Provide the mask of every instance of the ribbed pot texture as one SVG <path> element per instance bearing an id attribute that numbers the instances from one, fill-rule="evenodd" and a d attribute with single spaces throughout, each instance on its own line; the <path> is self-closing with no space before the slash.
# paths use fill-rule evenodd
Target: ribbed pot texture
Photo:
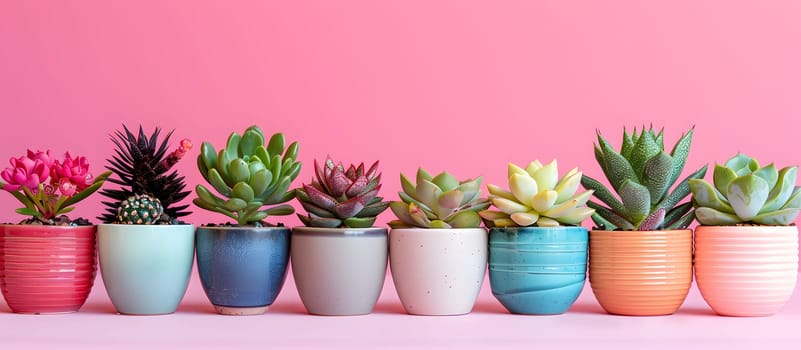
<path id="1" fill-rule="evenodd" d="M 636 316 L 651 316 L 672 314 L 680 307 L 687 295 L 692 282 L 692 230 L 651 231 L 598 231 L 592 230 L 590 234 L 589 270 L 591 287 L 597 300 L 606 311 L 612 314 Z"/>
<path id="2" fill-rule="evenodd" d="M 78 311 L 87 299 L 95 279 L 97 262 L 96 253 L 96 226 L 78 226 L 0 225 L 0 288 L 10 309 L 17 313 L 65 313 Z"/>
<path id="3" fill-rule="evenodd" d="M 696 229 L 695 246 L 695 270 L 696 282 L 704 299 L 717 314 L 728 316 L 769 316 L 779 311 L 792 295 L 795 287 L 798 273 L 798 231 L 796 226 L 700 226 Z"/>

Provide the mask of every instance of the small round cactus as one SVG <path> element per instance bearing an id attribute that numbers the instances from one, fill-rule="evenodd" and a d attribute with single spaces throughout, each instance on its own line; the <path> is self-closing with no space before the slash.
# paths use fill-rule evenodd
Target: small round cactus
<path id="1" fill-rule="evenodd" d="M 163 212 L 163 207 L 159 199 L 148 195 L 140 195 L 136 194 L 121 202 L 117 215 L 117 222 L 121 224 L 134 224 L 147 225 L 156 223 L 160 218 Z"/>

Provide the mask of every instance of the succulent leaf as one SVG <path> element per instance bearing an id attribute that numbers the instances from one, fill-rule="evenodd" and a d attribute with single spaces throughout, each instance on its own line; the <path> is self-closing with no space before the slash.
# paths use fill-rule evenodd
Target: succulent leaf
<path id="1" fill-rule="evenodd" d="M 642 182 L 648 189 L 650 193 L 651 201 L 655 203 L 659 202 L 665 195 L 669 188 L 669 178 L 674 166 L 673 158 L 661 150 L 657 155 L 651 158 L 645 163 L 642 178 Z"/>
<path id="2" fill-rule="evenodd" d="M 375 216 L 370 217 L 353 217 L 347 218 L 342 221 L 345 227 L 358 228 L 367 228 L 372 227 L 376 220 Z"/>
<path id="3" fill-rule="evenodd" d="M 748 174 L 737 178 L 730 183 L 728 191 L 729 194 L 728 199 L 735 213 L 745 221 L 749 221 L 757 215 L 767 200 L 770 189 L 766 181 L 752 174 Z"/>
<path id="4" fill-rule="evenodd" d="M 555 187 L 555 191 L 557 192 L 557 197 L 556 202 L 563 202 L 573 196 L 578 189 L 582 177 L 582 173 L 577 170 L 579 169 L 575 168 L 572 170 L 559 181 Z"/>
<path id="5" fill-rule="evenodd" d="M 763 207 L 759 212 L 760 214 L 769 212 L 780 209 L 788 200 L 792 194 L 795 186 L 797 175 L 797 167 L 787 167 L 780 170 L 776 177 L 778 181 L 774 181 L 774 185 L 771 187 L 770 182 L 766 180 L 769 184 L 770 192 L 767 200 Z M 753 175 L 759 176 L 759 170 L 756 170 Z"/>
<path id="6" fill-rule="evenodd" d="M 444 192 L 447 192 L 457 188 L 459 185 L 459 181 L 453 176 L 447 172 L 443 172 L 432 179 L 432 182 Z"/>
<path id="7" fill-rule="evenodd" d="M 645 231 L 657 230 L 663 228 L 664 223 L 665 219 L 665 208 L 660 208 L 653 212 L 640 223 L 638 230 Z"/>
<path id="8" fill-rule="evenodd" d="M 534 179 L 540 191 L 545 190 L 553 190 L 555 187 L 559 179 L 557 165 L 557 161 L 554 159 L 553 161 L 537 170 L 537 171 L 529 177 Z"/>
<path id="9" fill-rule="evenodd" d="M 648 189 L 644 186 L 630 180 L 626 180 L 620 187 L 619 192 L 624 207 L 626 211 L 626 218 L 637 227 L 651 212 L 651 208 L 650 195 Z"/>
<path id="10" fill-rule="evenodd" d="M 801 211 L 801 208 L 789 208 L 787 209 L 781 209 L 760 214 L 753 218 L 752 221 L 759 224 L 765 225 L 784 226 L 791 225 L 795 220 L 798 216 Z"/>
<path id="11" fill-rule="evenodd" d="M 536 179 L 529 175 L 513 174 L 509 180 L 509 186 L 517 202 L 527 206 L 532 206 L 533 197 L 538 194 L 539 190 L 538 184 Z"/>
<path id="12" fill-rule="evenodd" d="M 715 187 L 722 195 L 724 197 L 728 196 L 728 189 L 729 185 L 733 180 L 737 178 L 737 174 L 733 169 L 723 166 L 716 164 L 713 173 L 713 182 Z"/>
<path id="13" fill-rule="evenodd" d="M 478 227 L 481 223 L 481 219 L 476 211 L 461 211 L 453 217 L 447 224 L 454 228 L 473 228 Z"/>
<path id="14" fill-rule="evenodd" d="M 488 192 L 489 192 L 491 196 L 495 196 L 505 198 L 511 200 L 516 200 L 516 198 L 513 193 L 509 192 L 498 186 L 492 184 L 487 184 Z"/>
<path id="15" fill-rule="evenodd" d="M 700 179 L 691 179 L 689 182 L 690 189 L 694 200 L 698 206 L 708 207 L 726 212 L 730 212 L 734 210 L 727 202 L 712 185 Z"/>
<path id="16" fill-rule="evenodd" d="M 605 171 L 606 176 L 615 190 L 619 190 L 620 186 L 627 180 L 638 181 L 638 178 L 629 161 L 617 152 L 604 140 L 604 142 L 601 146 L 604 154 L 605 165 L 602 167 Z"/>
<path id="17" fill-rule="evenodd" d="M 558 195 L 557 191 L 551 190 L 544 190 L 533 196 L 531 200 L 531 206 L 536 212 L 541 213 L 548 211 L 556 204 Z M 523 226 L 529 226 L 527 225 L 520 225 Z"/>
<path id="18" fill-rule="evenodd" d="M 644 176 L 646 163 L 652 158 L 659 154 L 661 150 L 660 146 L 656 142 L 656 138 L 652 130 L 644 131 L 641 136 L 637 141 L 631 151 L 631 156 L 627 158 L 635 174 L 638 174 L 638 178 L 642 183 L 645 178 Z"/>
<path id="19" fill-rule="evenodd" d="M 249 202 L 253 201 L 254 197 L 254 192 L 252 188 L 248 184 L 244 182 L 239 182 L 234 186 L 233 191 L 233 196 L 240 199 L 244 200 L 245 202 Z"/>
<path id="20" fill-rule="evenodd" d="M 691 145 L 694 132 L 694 127 L 681 136 L 674 146 L 670 154 L 674 161 L 674 165 L 668 183 L 673 184 L 678 180 L 685 166 Z"/>
<path id="21" fill-rule="evenodd" d="M 771 163 L 767 166 L 760 168 L 752 173 L 766 181 L 769 188 L 773 189 L 776 185 L 776 184 L 779 179 L 779 172 L 775 166 L 775 165 Z"/>
<path id="22" fill-rule="evenodd" d="M 624 217 L 609 209 L 601 205 L 591 201 L 587 201 L 587 206 L 597 211 L 593 217 L 598 216 L 618 228 L 622 230 L 635 230 L 635 226 Z M 594 219 L 594 222 L 598 223 L 601 220 Z"/>
<path id="23" fill-rule="evenodd" d="M 724 225 L 731 225 L 743 222 L 736 214 L 723 212 L 712 208 L 706 207 L 698 207 L 695 211 L 696 218 L 701 224 L 706 225 L 717 225 L 715 226 Z"/>
<path id="24" fill-rule="evenodd" d="M 537 212 L 532 211 L 528 212 L 519 212 L 511 214 L 510 217 L 517 225 L 522 227 L 534 225 L 539 220 L 540 216 Z"/>

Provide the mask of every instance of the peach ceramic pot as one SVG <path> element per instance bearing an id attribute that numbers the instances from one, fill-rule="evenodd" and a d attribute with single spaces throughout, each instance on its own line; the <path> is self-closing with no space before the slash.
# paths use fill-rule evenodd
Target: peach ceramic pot
<path id="1" fill-rule="evenodd" d="M 488 246 L 488 232 L 482 228 L 438 229 L 408 228 L 391 229 L 389 236 L 390 242 L 390 268 L 395 287 L 402 304 L 407 313 L 418 315 L 458 315 L 470 313 L 479 294 L 487 268 Z"/>
<path id="2" fill-rule="evenodd" d="M 93 285 L 96 273 L 96 226 L 53 226 L 31 225 L 0 225 L 0 287 L 9 307 L 13 312 L 37 314 L 66 313 L 78 311 L 85 302 Z"/>
<path id="3" fill-rule="evenodd" d="M 792 296 L 796 283 L 798 272 L 798 231 L 796 226 L 700 226 L 696 228 L 695 247 L 695 270 L 696 282 L 704 299 L 716 313 L 726 316 L 767 316 L 776 313 Z"/>
<path id="4" fill-rule="evenodd" d="M 600 304 L 608 313 L 633 316 L 651 316 L 672 314 L 681 306 L 687 295 L 692 282 L 692 230 L 644 231 L 601 231 L 593 230 L 590 234 L 589 266 L 591 287 L 596 298 Z"/>

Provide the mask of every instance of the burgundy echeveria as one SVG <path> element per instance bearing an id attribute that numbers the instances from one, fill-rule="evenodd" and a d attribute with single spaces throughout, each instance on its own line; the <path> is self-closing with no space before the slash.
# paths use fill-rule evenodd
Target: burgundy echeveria
<path id="1" fill-rule="evenodd" d="M 93 181 L 93 177 L 89 170 L 89 163 L 87 158 L 83 156 L 72 158 L 70 154 L 66 153 L 64 160 L 61 162 L 56 161 L 51 168 L 52 184 L 57 186 L 62 195 L 66 196 L 70 196 L 85 189 L 91 185 Z"/>
<path id="2" fill-rule="evenodd" d="M 45 152 L 39 151 L 35 152 L 28 150 L 27 155 L 16 158 L 10 158 L 11 167 L 3 170 L 0 175 L 5 182 L 3 189 L 13 192 L 25 187 L 35 193 L 39 190 L 39 185 L 45 182 L 50 175 L 51 168 L 54 164 L 54 160 L 49 150 Z"/>

